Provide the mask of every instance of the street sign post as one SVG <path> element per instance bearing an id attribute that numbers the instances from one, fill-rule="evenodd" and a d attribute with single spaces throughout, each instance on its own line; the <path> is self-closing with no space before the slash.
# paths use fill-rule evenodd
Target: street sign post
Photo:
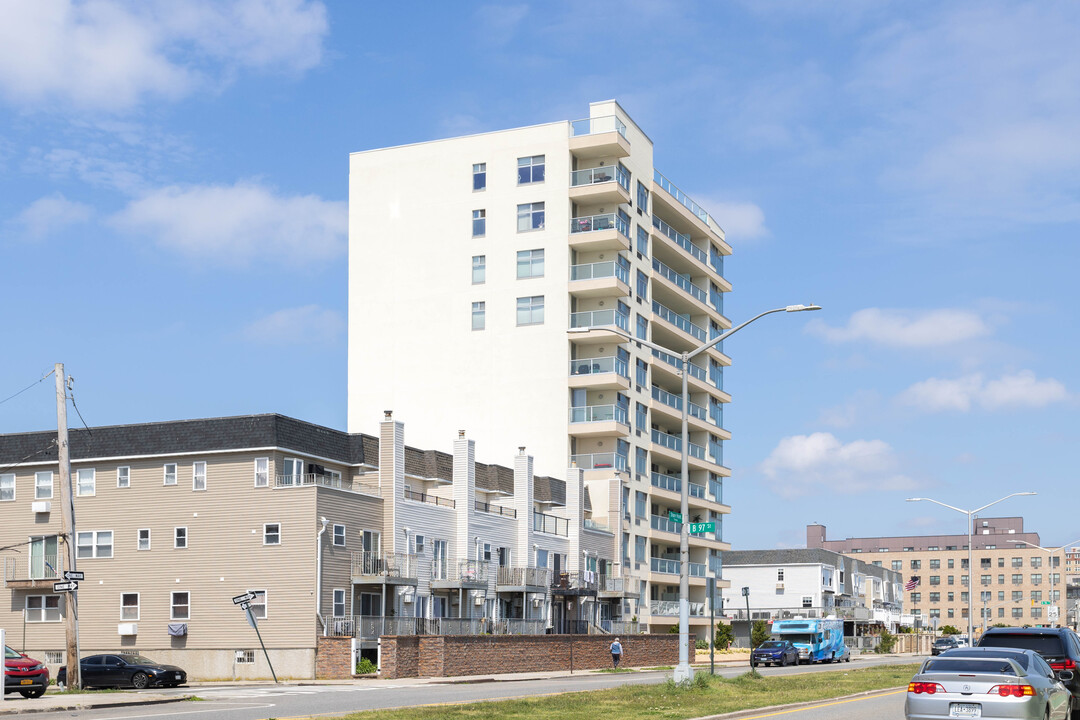
<path id="1" fill-rule="evenodd" d="M 1059 607 L 1055 605 L 1048 608 L 1047 617 L 1049 621 L 1056 622 L 1059 618 Z"/>
<path id="2" fill-rule="evenodd" d="M 254 613 L 251 608 L 251 602 L 256 599 L 256 595 L 250 591 L 242 595 L 234 596 L 232 599 L 234 605 L 239 605 L 244 613 L 248 623 L 255 630 L 275 683 L 279 682 L 277 678 L 257 624 L 257 620 Z"/>
<path id="3" fill-rule="evenodd" d="M 688 531 L 691 534 L 715 532 L 715 522 L 706 522 L 702 523 L 690 523 Z"/>
<path id="4" fill-rule="evenodd" d="M 80 571 L 72 571 L 68 570 L 63 572 L 63 579 L 70 581 L 81 581 L 85 579 L 84 572 Z"/>
<path id="5" fill-rule="evenodd" d="M 669 510 L 668 515 L 668 521 L 676 523 L 681 523 L 683 518 L 681 513 Z"/>
<path id="6" fill-rule="evenodd" d="M 53 590 L 55 593 L 68 592 L 72 592 L 78 590 L 78 583 L 74 581 L 67 581 L 63 582 L 58 582 L 53 584 Z"/>

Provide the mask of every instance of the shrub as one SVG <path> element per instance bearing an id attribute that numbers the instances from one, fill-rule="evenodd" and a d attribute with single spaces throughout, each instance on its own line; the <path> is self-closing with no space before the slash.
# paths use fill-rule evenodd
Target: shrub
<path id="1" fill-rule="evenodd" d="M 734 631 L 730 625 L 722 623 L 717 623 L 714 640 L 715 648 L 722 650 L 728 650 L 734 639 Z"/>
<path id="2" fill-rule="evenodd" d="M 891 633 L 886 629 L 883 629 L 880 638 L 880 643 L 874 652 L 881 654 L 892 652 L 896 644 L 897 640 L 896 636 Z"/>
<path id="3" fill-rule="evenodd" d="M 703 639 L 697 639 L 695 642 L 695 649 L 701 650 L 705 650 L 709 648 L 709 644 L 707 640 Z"/>
<path id="4" fill-rule="evenodd" d="M 944 625 L 939 629 L 943 635 L 957 635 L 961 634 L 961 630 L 954 626 L 950 625 Z"/>
<path id="5" fill-rule="evenodd" d="M 364 657 L 356 664 L 356 674 L 371 674 L 377 672 L 377 666 L 368 658 Z"/>

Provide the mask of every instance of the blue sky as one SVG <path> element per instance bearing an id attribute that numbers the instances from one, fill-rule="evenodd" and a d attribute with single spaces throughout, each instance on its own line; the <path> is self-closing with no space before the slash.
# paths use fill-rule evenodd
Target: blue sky
<path id="1" fill-rule="evenodd" d="M 818 302 L 820 313 L 770 316 L 725 343 L 735 363 L 724 380 L 735 401 L 726 411 L 729 517 L 724 534 L 736 549 L 803 544 L 805 523 L 824 522 L 832 537 L 964 531 L 963 516 L 904 497 L 923 495 L 974 508 L 1018 489 L 1040 493 L 996 506 L 1001 514 L 1022 514 L 1048 545 L 1077 540 L 1075 455 L 1080 381 L 1075 293 L 1080 217 L 1080 6 L 1074 3 L 769 1 L 717 2 L 372 3 L 289 0 L 94 2 L 0 0 L 0 321 L 8 350 L 0 356 L 0 433 L 55 427 L 52 380 L 34 384 L 59 360 L 67 364 L 80 412 L 90 426 L 275 411 L 343 430 L 346 414 L 347 156 L 353 151 L 586 116 L 589 102 L 615 97 L 656 143 L 656 167 L 719 218 L 735 251 L 725 270 L 735 289 L 724 306 L 733 322 L 786 303 Z M 508 464 L 512 449 L 478 447 L 480 460 Z"/>

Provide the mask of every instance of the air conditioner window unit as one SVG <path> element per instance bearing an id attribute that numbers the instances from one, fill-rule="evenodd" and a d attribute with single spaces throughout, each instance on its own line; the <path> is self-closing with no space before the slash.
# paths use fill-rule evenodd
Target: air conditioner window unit
<path id="1" fill-rule="evenodd" d="M 475 598 L 474 602 L 476 606 L 482 606 L 484 603 L 484 597 L 479 595 L 478 594 Z"/>
<path id="2" fill-rule="evenodd" d="M 51 501 L 43 500 L 45 501 L 36 501 L 32 502 L 32 512 L 37 513 L 47 513 L 51 512 Z"/>
<path id="3" fill-rule="evenodd" d="M 137 623 L 120 623 L 118 626 L 118 634 L 122 636 L 133 636 L 138 634 L 138 627 Z"/>

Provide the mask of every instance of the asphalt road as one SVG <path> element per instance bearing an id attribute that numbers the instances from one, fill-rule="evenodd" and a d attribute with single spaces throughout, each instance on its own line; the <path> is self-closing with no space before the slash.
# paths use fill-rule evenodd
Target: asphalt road
<path id="1" fill-rule="evenodd" d="M 317 685 L 292 684 L 278 686 L 266 685 L 201 686 L 154 693 L 196 694 L 200 701 L 143 706 L 103 708 L 75 711 L 69 710 L 31 715 L 36 720 L 57 720 L 61 718 L 83 718 L 89 720 L 134 720 L 143 718 L 157 720 L 258 720 L 319 715 L 338 715 L 354 711 L 444 703 L 459 703 L 608 688 L 621 685 L 663 682 L 671 672 L 646 672 L 619 674 L 584 672 L 579 674 L 542 679 L 490 682 L 467 682 L 420 680 L 411 682 L 367 680 L 349 684 Z M 866 710 L 880 700 L 862 700 L 830 705 L 814 716 L 808 709 L 785 715 L 793 720 L 838 720 L 849 717 L 903 718 L 903 692 L 880 714 Z M 870 658 L 846 664 L 758 669 L 764 675 L 782 675 L 803 672 L 827 673 L 898 662 L 895 658 Z M 735 677 L 750 669 L 744 666 L 717 669 L 718 676 Z M 913 657 L 899 662 L 915 662 Z"/>

